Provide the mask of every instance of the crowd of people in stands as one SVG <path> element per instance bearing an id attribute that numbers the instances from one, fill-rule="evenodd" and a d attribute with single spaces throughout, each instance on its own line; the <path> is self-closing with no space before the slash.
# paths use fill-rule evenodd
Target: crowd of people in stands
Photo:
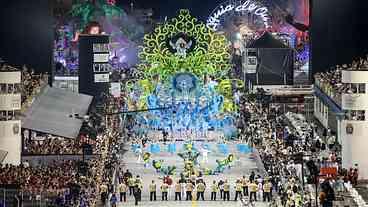
<path id="1" fill-rule="evenodd" d="M 358 165 L 348 170 L 341 167 L 341 162 L 340 147 L 336 142 L 336 138 L 330 131 L 330 129 L 321 130 L 314 124 L 309 123 L 309 127 L 296 130 L 288 121 L 287 114 L 283 114 L 276 108 L 259 106 L 250 102 L 244 102 L 243 113 L 251 113 L 252 117 L 249 121 L 247 125 L 248 130 L 244 131 L 249 143 L 252 143 L 259 153 L 264 165 L 266 171 L 272 184 L 274 192 L 278 193 L 282 206 L 312 206 L 316 198 L 312 192 L 315 192 L 313 188 L 317 184 L 319 191 L 318 201 L 324 206 L 331 206 L 336 194 L 344 192 L 344 187 L 348 182 L 356 186 L 359 174 Z M 332 171 L 325 171 L 322 169 L 336 169 L 336 172 Z M 307 170 L 303 171 L 301 163 L 303 163 Z"/>
<path id="2" fill-rule="evenodd" d="M 346 69 L 347 67 L 345 64 L 343 67 L 339 66 L 327 72 L 321 73 L 316 73 L 314 77 L 316 85 L 324 92 L 329 95 L 335 100 L 339 103 L 341 98 L 341 95 L 344 90 L 344 84 L 341 83 L 342 69 Z"/>
<path id="3" fill-rule="evenodd" d="M 32 167 L 25 163 L 18 166 L 14 166 L 6 164 L 1 166 L 0 175 L 0 184 L 12 184 L 19 185 L 25 193 L 29 193 L 30 197 L 34 196 L 34 198 L 42 193 L 46 193 L 52 196 L 56 196 L 61 193 L 64 193 L 66 189 L 70 183 L 76 182 L 77 178 L 75 171 L 75 167 L 76 163 L 73 161 L 63 161 L 59 162 L 55 162 L 51 163 L 47 166 Z"/>
<path id="4" fill-rule="evenodd" d="M 321 90 L 340 101 L 342 93 L 352 93 L 350 94 L 359 93 L 365 93 L 365 87 L 360 87 L 364 85 L 354 84 L 343 84 L 341 79 L 343 70 L 368 70 L 368 54 L 366 58 L 362 58 L 355 60 L 350 64 L 338 65 L 327 72 L 319 73 L 314 74 L 315 82 Z"/>
<path id="5" fill-rule="evenodd" d="M 31 105 L 35 96 L 40 93 L 41 89 L 48 84 L 48 78 L 49 78 L 47 73 L 41 74 L 36 74 L 34 70 L 35 69 L 29 69 L 25 66 L 24 65 L 21 71 L 21 81 L 22 107 L 23 109 L 26 108 Z"/>
<path id="6" fill-rule="evenodd" d="M 35 162 L 24 161 L 20 166 L 6 165 L 0 165 L 0 184 L 14 184 L 19 186 L 23 195 L 28 195 L 22 200 L 48 200 L 58 206 L 96 206 L 99 201 L 98 195 L 106 189 L 100 186 L 108 185 L 111 190 L 113 183 L 113 176 L 117 159 L 117 143 L 119 136 L 119 117 L 107 115 L 106 119 L 110 123 L 106 123 L 103 118 L 97 116 L 96 109 L 92 107 L 89 119 L 82 128 L 80 136 L 76 139 L 69 139 L 46 134 L 39 134 L 28 131 L 22 133 L 24 138 L 23 150 L 26 155 L 47 155 L 82 154 L 81 144 L 86 143 L 92 144 L 93 154 L 97 155 L 97 158 L 89 158 L 88 160 L 78 161 L 65 160 L 61 161 L 50 160 L 46 162 L 36 163 L 40 165 L 34 166 Z M 23 70 L 27 90 L 38 90 L 42 81 L 31 75 L 34 73 L 27 70 Z M 108 111 L 114 110 L 105 101 L 109 102 L 114 99 L 110 97 L 105 97 L 99 100 L 103 106 L 100 114 L 104 114 Z M 25 97 L 36 94 L 33 93 L 27 93 Z M 26 157 L 26 159 L 32 159 L 32 157 Z M 116 108 L 121 106 L 114 105 Z"/>
<path id="7" fill-rule="evenodd" d="M 51 155 L 70 154 L 74 155 L 78 154 L 82 154 L 82 148 L 81 146 L 82 144 L 75 140 L 58 137 L 55 137 L 51 138 L 46 138 L 43 140 L 31 140 L 25 143 L 24 144 L 24 154 L 35 155 Z"/>
<path id="8" fill-rule="evenodd" d="M 285 206 L 299 206 L 304 205 L 311 200 L 305 198 L 302 194 L 302 186 L 299 177 L 299 173 L 294 164 L 294 152 L 298 152 L 303 151 L 303 147 L 293 144 L 296 138 L 287 125 L 285 117 L 275 108 L 268 109 L 244 102 L 244 113 L 251 113 L 252 117 L 247 124 L 247 129 L 245 133 L 246 139 L 257 149 L 265 168 L 266 173 L 269 177 L 274 192 L 280 196 L 282 205 Z M 309 135 L 306 134 L 305 138 L 310 139 Z M 262 185 L 262 181 L 257 183 Z"/>
<path id="9" fill-rule="evenodd" d="M 39 135 L 32 138 L 24 138 L 23 147 L 23 154 L 28 155 L 61 155 L 65 154 L 72 155 L 79 155 L 83 154 L 83 144 L 88 143 L 93 143 L 91 146 L 92 154 L 96 154 L 96 149 L 95 145 L 96 141 L 94 139 L 90 140 L 86 140 L 85 136 L 81 136 L 75 139 L 65 138 L 57 136 L 46 134 Z"/>
<path id="10" fill-rule="evenodd" d="M 348 67 L 348 70 L 367 70 L 368 68 L 368 53 L 365 58 L 361 58 L 357 59 L 352 62 L 351 67 Z"/>

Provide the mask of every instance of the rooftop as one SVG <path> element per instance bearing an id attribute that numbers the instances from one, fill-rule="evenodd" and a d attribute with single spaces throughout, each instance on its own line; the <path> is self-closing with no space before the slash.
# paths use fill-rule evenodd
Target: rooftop
<path id="1" fill-rule="evenodd" d="M 13 67 L 5 64 L 0 67 L 0 72 L 11 72 L 20 71 L 20 69 Z M 1 61 L 0 59 L 0 63 L 1 65 Z"/>

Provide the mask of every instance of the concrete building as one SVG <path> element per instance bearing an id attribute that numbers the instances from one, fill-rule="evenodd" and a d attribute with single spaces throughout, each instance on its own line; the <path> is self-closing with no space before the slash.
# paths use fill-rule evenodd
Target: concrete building
<path id="1" fill-rule="evenodd" d="M 337 141 L 342 145 L 342 168 L 348 168 L 352 167 L 357 163 L 359 167 L 359 179 L 368 179 L 368 159 L 366 159 L 366 154 L 368 145 L 368 141 L 367 137 L 368 133 L 368 93 L 367 89 L 368 79 L 368 72 L 367 63 L 358 68 L 338 67 L 333 76 L 335 77 L 334 84 L 328 83 L 328 81 L 316 77 L 314 87 L 315 91 L 314 110 L 315 117 L 321 122 L 324 127 L 328 128 L 337 135 Z"/>
<path id="2" fill-rule="evenodd" d="M 0 70 L 0 148 L 4 153 L 5 157 L 0 158 L 0 162 L 12 164 L 19 165 L 21 160 L 21 123 L 20 119 L 21 103 L 21 72 L 14 68 L 7 66 L 3 66 Z"/>

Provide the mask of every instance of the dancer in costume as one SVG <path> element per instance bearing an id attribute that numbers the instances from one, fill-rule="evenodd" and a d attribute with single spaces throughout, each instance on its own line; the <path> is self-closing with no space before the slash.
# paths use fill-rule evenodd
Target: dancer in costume
<path id="1" fill-rule="evenodd" d="M 138 149 L 137 147 L 136 154 L 138 158 L 137 159 L 137 163 L 141 163 L 142 160 L 143 162 L 142 156 L 143 152 L 142 147 L 139 147 Z"/>
<path id="2" fill-rule="evenodd" d="M 135 154 L 137 157 L 137 163 L 140 163 L 142 159 L 142 151 L 143 153 L 142 147 L 139 143 L 138 141 L 134 141 L 136 142 L 131 145 L 132 150 Z"/>
<path id="3" fill-rule="evenodd" d="M 202 163 L 208 163 L 208 153 L 212 152 L 206 148 L 208 147 L 204 146 L 202 146 L 201 150 L 200 150 L 202 157 Z"/>
<path id="4" fill-rule="evenodd" d="M 143 155 L 144 167 L 147 168 L 148 166 L 148 164 L 150 160 L 151 154 L 149 152 L 145 152 Z"/>

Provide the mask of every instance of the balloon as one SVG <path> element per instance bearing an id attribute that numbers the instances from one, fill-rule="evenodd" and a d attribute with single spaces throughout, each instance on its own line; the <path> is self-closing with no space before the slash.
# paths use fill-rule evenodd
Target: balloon
<path id="1" fill-rule="evenodd" d="M 224 127 L 223 130 L 223 131 L 225 138 L 229 139 L 234 138 L 237 136 L 237 129 L 235 127 L 231 126 L 226 126 L 228 127 Z"/>
<path id="2" fill-rule="evenodd" d="M 231 112 L 235 111 L 236 107 L 232 100 L 228 98 L 225 98 L 224 101 L 223 105 L 222 112 Z"/>

